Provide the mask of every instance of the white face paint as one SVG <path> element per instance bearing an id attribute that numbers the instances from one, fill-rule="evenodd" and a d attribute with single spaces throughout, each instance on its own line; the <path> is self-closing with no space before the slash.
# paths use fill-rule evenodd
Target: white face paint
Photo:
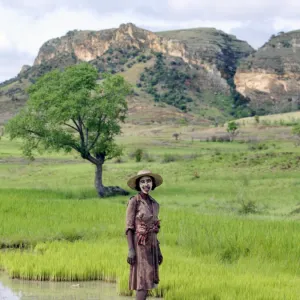
<path id="1" fill-rule="evenodd" d="M 144 177 L 141 177 L 139 182 L 139 186 L 141 190 L 144 194 L 148 194 L 151 190 L 153 186 L 153 182 L 151 177 L 147 176 L 142 176 Z"/>

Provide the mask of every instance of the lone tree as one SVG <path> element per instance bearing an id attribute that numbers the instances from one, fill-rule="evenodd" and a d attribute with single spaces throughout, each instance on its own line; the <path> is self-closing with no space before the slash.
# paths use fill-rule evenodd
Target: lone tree
<path id="1" fill-rule="evenodd" d="M 116 194 L 128 195 L 128 192 L 118 187 L 104 187 L 102 180 L 102 168 L 106 159 L 110 159 L 120 155 L 122 150 L 114 141 L 114 137 L 121 132 L 120 122 L 124 122 L 127 111 L 126 96 L 130 94 L 131 89 L 129 84 L 120 75 L 105 75 L 103 80 L 97 85 L 98 74 L 97 70 L 86 62 L 65 69 L 64 71 L 54 70 L 41 77 L 28 89 L 29 99 L 26 105 L 19 114 L 8 122 L 6 127 L 11 139 L 19 138 L 23 140 L 23 153 L 33 160 L 33 151 L 37 150 L 41 152 L 49 150 L 69 152 L 75 150 L 84 158 L 96 166 L 95 179 L 95 186 L 100 197 Z"/>
<path id="2" fill-rule="evenodd" d="M 239 125 L 235 121 L 231 121 L 230 123 L 229 121 L 227 128 L 227 132 L 228 132 L 230 137 L 230 141 L 233 141 L 236 136 L 238 135 L 239 131 L 238 132 Z"/>
<path id="3" fill-rule="evenodd" d="M 173 136 L 175 139 L 177 141 L 179 137 L 179 133 L 174 133 Z"/>

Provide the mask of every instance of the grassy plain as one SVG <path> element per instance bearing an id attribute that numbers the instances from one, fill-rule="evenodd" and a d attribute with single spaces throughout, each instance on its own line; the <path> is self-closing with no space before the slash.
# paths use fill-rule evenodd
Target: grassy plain
<path id="1" fill-rule="evenodd" d="M 109 185 L 118 185 L 125 188 L 127 179 L 141 169 L 148 168 L 164 176 L 164 184 L 152 193 L 161 206 L 160 215 L 162 227 L 159 237 L 164 258 L 160 273 L 161 282 L 154 294 L 168 299 L 218 299 L 222 300 L 243 299 L 300 299 L 299 239 L 300 221 L 299 179 L 300 161 L 300 148 L 295 147 L 285 127 L 268 128 L 246 127 L 241 129 L 242 140 L 231 143 L 206 142 L 205 137 L 222 133 L 225 128 L 167 127 L 137 127 L 127 125 L 122 136 L 117 139 L 124 145 L 124 155 L 118 160 L 106 161 L 104 171 L 104 184 Z M 124 234 L 126 205 L 129 197 L 116 197 L 104 200 L 97 198 L 93 188 L 94 170 L 92 165 L 81 160 L 76 153 L 68 154 L 45 154 L 30 163 L 23 158 L 19 148 L 20 142 L 10 142 L 5 136 L 0 142 L 0 244 L 3 249 L 0 253 L 0 267 L 8 272 L 11 277 L 44 280 L 85 280 L 100 279 L 117 282 L 119 294 L 128 295 L 127 282 L 129 268 L 126 262 L 127 246 Z M 145 153 L 141 162 L 135 162 L 132 153 L 138 148 L 143 149 Z M 260 135 L 259 141 L 246 141 L 245 136 Z M 180 132 L 180 140 L 176 142 L 172 136 L 173 132 Z"/>
<path id="2" fill-rule="evenodd" d="M 300 111 L 296 111 L 292 112 L 279 114 L 267 115 L 263 116 L 259 116 L 259 122 L 263 124 L 264 125 L 287 125 L 295 123 L 300 122 Z M 257 125 L 257 121 L 256 121 L 255 117 L 249 117 L 245 118 L 242 118 L 236 121 L 246 126 L 250 126 Z"/>

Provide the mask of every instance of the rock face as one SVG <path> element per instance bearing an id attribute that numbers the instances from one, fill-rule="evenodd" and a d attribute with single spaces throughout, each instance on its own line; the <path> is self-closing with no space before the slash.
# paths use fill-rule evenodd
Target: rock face
<path id="1" fill-rule="evenodd" d="M 173 30 L 175 31 L 158 32 L 157 34 L 166 38 L 179 40 L 186 44 L 189 53 L 193 53 L 195 60 L 202 65 L 211 70 L 215 69 L 219 70 L 224 78 L 228 78 L 233 77 L 236 69 L 236 65 L 239 60 L 248 56 L 252 53 L 254 53 L 254 50 L 247 42 L 239 40 L 233 35 L 227 34 L 220 30 L 213 28 L 195 28 L 197 29 Z"/>
<path id="2" fill-rule="evenodd" d="M 71 55 L 77 59 L 83 61 L 91 61 L 104 54 L 109 48 L 128 47 L 135 47 L 139 49 L 147 48 L 157 52 L 161 52 L 167 55 L 181 58 L 187 63 L 200 66 L 206 69 L 211 75 L 211 76 L 223 90 L 228 92 L 230 88 L 226 79 L 233 77 L 238 59 L 245 57 L 254 51 L 247 43 L 236 39 L 235 37 L 214 29 L 202 29 L 154 33 L 137 27 L 131 23 L 127 24 L 122 24 L 119 28 L 97 31 L 71 31 L 65 36 L 47 41 L 41 48 L 35 60 L 34 65 L 38 65 L 55 58 L 60 55 Z M 187 39 L 182 38 L 187 33 Z M 209 35 L 210 40 L 206 40 Z"/>
<path id="3" fill-rule="evenodd" d="M 40 64 L 44 61 L 52 59 L 56 56 L 63 53 L 71 53 L 77 57 L 80 61 L 90 61 L 102 55 L 111 47 L 135 47 L 139 49 L 143 48 L 147 48 L 173 56 L 185 57 L 186 61 L 192 59 L 187 53 L 185 44 L 178 41 L 170 41 L 151 32 L 137 27 L 133 24 L 129 23 L 130 24 L 123 24 L 117 29 L 113 29 L 97 31 L 75 31 L 69 32 L 66 36 L 48 41 L 42 46 L 36 59 L 35 60 L 34 65 Z"/>
<path id="4" fill-rule="evenodd" d="M 21 74 L 27 71 L 32 67 L 28 65 L 23 65 L 21 69 L 19 74 Z"/>
<path id="5" fill-rule="evenodd" d="M 196 123 L 218 123 L 235 114 L 245 116 L 249 114 L 247 99 L 243 99 L 236 93 L 233 79 L 238 61 L 254 52 L 249 45 L 233 36 L 212 28 L 203 28 L 154 33 L 137 27 L 131 23 L 121 25 L 117 28 L 98 31 L 70 31 L 64 36 L 47 41 L 41 47 L 33 65 L 23 67 L 18 76 L 0 84 L 0 110 L 12 116 L 27 102 L 26 88 L 46 73 L 55 69 L 62 69 L 83 61 L 88 62 L 98 70 L 100 79 L 103 73 L 119 74 L 131 83 L 135 90 L 135 99 L 129 101 L 129 122 L 142 124 L 191 122 Z M 0 123 L 2 118 L 0 112 Z"/>
<path id="6" fill-rule="evenodd" d="M 277 113 L 300 109 L 300 31 L 293 31 L 286 33 L 280 33 L 276 36 L 272 36 L 269 41 L 259 49 L 256 53 L 241 61 L 234 78 L 234 80 L 238 92 L 251 99 L 251 105 L 256 111 Z"/>

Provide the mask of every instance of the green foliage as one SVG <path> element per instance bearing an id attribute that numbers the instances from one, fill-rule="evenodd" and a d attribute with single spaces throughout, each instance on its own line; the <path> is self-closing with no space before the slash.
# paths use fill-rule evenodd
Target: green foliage
<path id="1" fill-rule="evenodd" d="M 173 135 L 172 135 L 175 139 L 177 141 L 179 137 L 180 134 L 178 133 L 173 133 Z"/>
<path id="2" fill-rule="evenodd" d="M 89 62 L 91 64 L 96 67 L 96 68 L 100 74 L 100 78 L 102 78 L 102 73 L 109 73 L 114 74 L 120 72 L 124 72 L 124 67 L 131 68 L 136 62 L 135 58 L 139 53 L 141 57 L 145 56 L 140 49 L 133 47 L 126 48 L 109 48 L 104 54 Z"/>
<path id="3" fill-rule="evenodd" d="M 220 143 L 226 142 L 230 142 L 231 140 L 229 135 L 223 135 L 217 136 L 213 135 L 213 136 L 207 138 L 206 141 L 217 142 L 222 142 Z"/>
<path id="4" fill-rule="evenodd" d="M 235 132 L 239 127 L 238 123 L 234 122 L 236 121 L 232 121 L 228 123 L 227 132 Z"/>
<path id="5" fill-rule="evenodd" d="M 180 156 L 175 154 L 165 153 L 163 156 L 162 163 L 167 163 L 174 162 L 180 160 Z"/>
<path id="6" fill-rule="evenodd" d="M 110 47 L 106 52 L 108 54 L 113 54 L 114 51 L 113 48 Z"/>
<path id="7" fill-rule="evenodd" d="M 231 140 L 232 142 L 237 135 L 238 133 L 239 124 L 234 121 L 232 121 L 228 123 L 227 127 L 227 131 L 229 134 L 231 138 Z"/>
<path id="8" fill-rule="evenodd" d="M 182 110 L 182 111 L 186 111 L 189 103 L 194 100 L 188 95 L 188 85 L 193 78 L 193 76 L 189 74 L 187 70 L 186 71 L 177 69 L 175 64 L 168 64 L 165 58 L 162 53 L 158 52 L 154 54 L 156 58 L 156 62 L 153 68 L 146 69 L 140 76 L 140 85 L 144 86 L 145 91 L 153 96 L 156 102 L 163 102 L 176 107 Z"/>
<path id="9" fill-rule="evenodd" d="M 154 157 L 152 156 L 147 152 L 143 149 L 142 148 L 138 148 L 133 151 L 134 152 L 129 153 L 129 156 L 130 158 L 135 160 L 135 162 L 139 162 L 143 161 L 152 162 L 154 161 Z"/>
<path id="10" fill-rule="evenodd" d="M 131 62 L 126 65 L 129 69 L 130 68 L 134 65 L 134 62 Z"/>
<path id="11" fill-rule="evenodd" d="M 251 200 L 247 201 L 242 201 L 240 202 L 241 206 L 241 208 L 239 210 L 240 213 L 243 214 L 254 214 L 258 212 L 258 209 L 256 204 L 255 201 Z"/>
<path id="12" fill-rule="evenodd" d="M 266 143 L 260 142 L 250 142 L 248 146 L 248 149 L 252 151 L 268 150 L 269 148 L 269 147 Z"/>
<path id="13" fill-rule="evenodd" d="M 138 149 L 135 150 L 134 154 L 135 160 L 136 162 L 140 162 L 142 159 L 143 153 L 143 149 L 138 148 Z"/>
<path id="14" fill-rule="evenodd" d="M 23 139 L 23 150 L 25 155 L 32 158 L 34 150 L 42 151 L 49 150 L 69 152 L 73 149 L 80 153 L 81 157 L 95 163 L 99 155 L 103 160 L 119 155 L 120 149 L 114 142 L 114 137 L 120 133 L 119 121 L 124 121 L 127 109 L 125 98 L 130 92 L 129 86 L 122 77 L 118 76 L 105 75 L 105 79 L 97 86 L 98 71 L 87 62 L 67 68 L 64 72 L 55 70 L 38 79 L 28 90 L 29 99 L 25 108 L 14 118 L 9 121 L 6 128 L 12 139 L 19 138 Z"/>

